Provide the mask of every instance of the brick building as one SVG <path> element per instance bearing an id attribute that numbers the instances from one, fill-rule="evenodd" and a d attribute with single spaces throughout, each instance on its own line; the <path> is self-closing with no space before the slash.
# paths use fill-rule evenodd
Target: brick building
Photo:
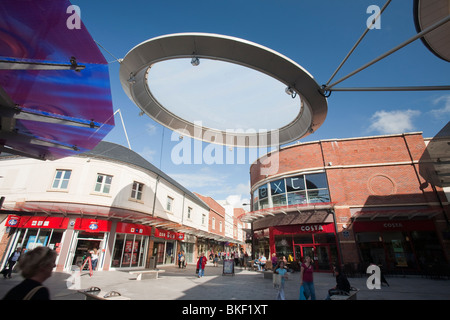
<path id="1" fill-rule="evenodd" d="M 426 142 L 420 133 L 404 134 L 358 138 L 316 141 L 292 145 L 258 159 L 250 168 L 252 203 L 252 211 L 239 217 L 243 222 L 253 222 L 253 249 L 257 253 L 284 255 L 290 260 L 298 260 L 307 254 L 312 257 L 318 270 L 329 271 L 334 262 L 361 269 L 371 262 L 381 265 L 389 272 L 421 272 L 431 267 L 448 265 L 450 253 L 449 221 L 450 207 L 444 191 L 433 183 L 435 171 L 427 153 Z M 277 168 L 270 173 L 268 166 Z"/>

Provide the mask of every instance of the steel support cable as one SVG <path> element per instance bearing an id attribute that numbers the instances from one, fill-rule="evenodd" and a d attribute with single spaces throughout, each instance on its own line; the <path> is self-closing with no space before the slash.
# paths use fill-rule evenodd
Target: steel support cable
<path id="1" fill-rule="evenodd" d="M 444 24 L 450 21 L 450 15 L 449 15 L 441 20 L 430 26 L 413 37 L 397 46 L 375 59 L 366 64 L 347 75 L 339 80 L 328 86 L 323 86 L 323 91 L 333 91 L 332 88 L 336 85 L 367 68 L 390 55 L 409 44 L 418 39 L 422 37 L 426 34 L 430 32 Z"/>
<path id="2" fill-rule="evenodd" d="M 382 8 L 378 14 L 373 20 L 371 24 L 371 25 L 368 26 L 349 52 L 332 75 L 325 85 L 325 87 L 328 86 L 328 85 L 342 67 L 356 48 L 366 35 L 371 28 L 379 18 L 389 4 L 390 4 L 391 0 L 388 0 Z"/>

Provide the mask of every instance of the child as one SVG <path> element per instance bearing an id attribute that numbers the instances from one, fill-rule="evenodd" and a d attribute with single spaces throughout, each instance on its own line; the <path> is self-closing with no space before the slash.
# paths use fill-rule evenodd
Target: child
<path id="1" fill-rule="evenodd" d="M 274 273 L 279 275 L 281 278 L 281 282 L 279 286 L 278 285 L 274 285 L 277 291 L 277 300 L 285 300 L 284 287 L 285 281 L 288 277 L 287 273 L 287 269 L 285 267 L 285 262 L 282 260 L 280 260 L 277 265 L 274 271 Z"/>

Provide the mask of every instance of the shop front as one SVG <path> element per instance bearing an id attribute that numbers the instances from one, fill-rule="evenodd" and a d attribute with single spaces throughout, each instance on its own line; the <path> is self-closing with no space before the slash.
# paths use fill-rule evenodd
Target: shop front
<path id="1" fill-rule="evenodd" d="M 383 266 L 386 271 L 400 271 L 404 272 L 413 271 L 422 271 L 431 266 L 445 263 L 445 258 L 442 246 L 437 235 L 434 222 L 430 220 L 391 220 L 387 221 L 354 221 L 353 228 L 361 260 L 364 264 L 373 263 Z"/>
<path id="2" fill-rule="evenodd" d="M 111 263 L 111 268 L 144 268 L 146 260 L 149 242 L 149 238 L 151 234 L 151 227 L 137 224 L 118 222 L 116 228 L 114 244 Z"/>
<path id="3" fill-rule="evenodd" d="M 46 246 L 54 250 L 59 254 L 61 250 L 63 237 L 69 223 L 69 219 L 65 217 L 32 216 L 26 216 L 10 215 L 7 219 L 5 226 L 10 229 L 11 237 L 8 247 L 5 253 L 1 268 L 3 268 L 8 256 L 18 248 L 22 248 L 22 253 L 40 246 Z"/>
<path id="4" fill-rule="evenodd" d="M 269 227 L 270 240 L 270 252 L 275 254 L 279 257 L 286 257 L 288 262 L 301 261 L 307 256 L 310 256 L 315 266 L 315 270 L 322 271 L 331 271 L 334 264 L 338 263 L 338 255 L 335 228 L 333 223 L 325 224 L 313 224 L 291 225 Z"/>
<path id="5" fill-rule="evenodd" d="M 153 256 L 156 257 L 156 265 L 168 265 L 176 263 L 177 250 L 177 241 L 184 241 L 185 233 L 179 233 L 167 230 L 155 228 L 154 240 L 153 251 Z"/>

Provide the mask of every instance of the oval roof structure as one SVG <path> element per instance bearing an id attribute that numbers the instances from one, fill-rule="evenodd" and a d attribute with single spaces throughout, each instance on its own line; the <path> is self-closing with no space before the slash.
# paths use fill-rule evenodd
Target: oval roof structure
<path id="1" fill-rule="evenodd" d="M 200 33 L 181 33 L 157 37 L 146 41 L 133 48 L 125 57 L 121 63 L 120 72 L 120 78 L 123 89 L 132 101 L 136 103 L 138 107 L 154 120 L 174 131 L 207 142 L 236 147 L 262 147 L 282 145 L 299 139 L 310 134 L 319 128 L 325 120 L 327 112 L 327 101 L 320 91 L 321 87 L 307 71 L 293 61 L 277 52 L 252 42 L 233 37 L 214 34 Z M 155 63 L 171 59 L 180 58 L 203 58 L 223 61 L 238 64 L 261 72 L 283 83 L 292 90 L 292 94 L 300 96 L 301 106 L 300 111 L 292 121 L 283 127 L 275 129 L 271 128 L 257 132 L 253 130 L 222 130 L 215 128 L 204 127 L 186 120 L 171 112 L 160 103 L 153 95 L 148 85 L 149 68 Z"/>

